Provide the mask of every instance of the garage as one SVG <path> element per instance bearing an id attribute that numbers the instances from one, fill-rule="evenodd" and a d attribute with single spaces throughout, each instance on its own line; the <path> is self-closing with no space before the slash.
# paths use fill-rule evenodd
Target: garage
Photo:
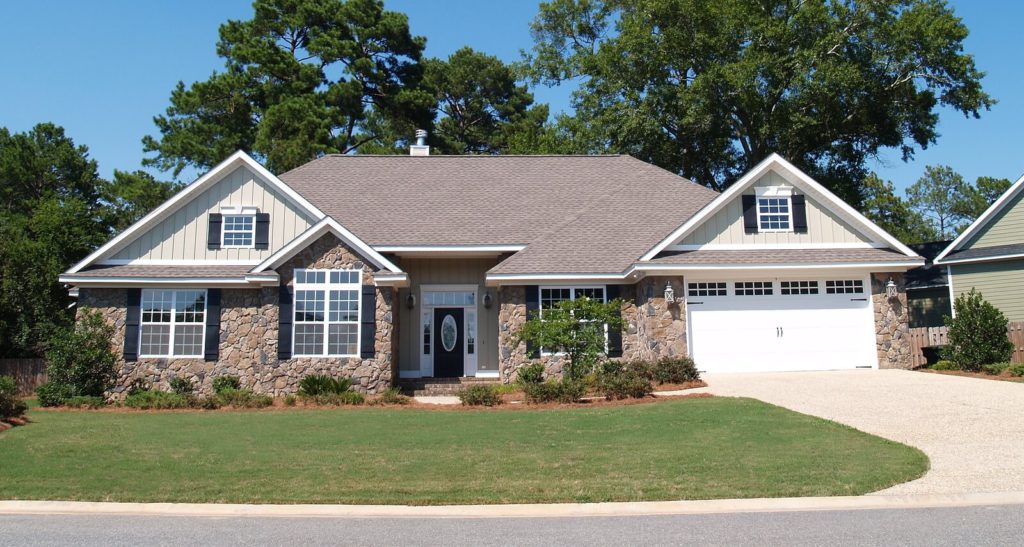
<path id="1" fill-rule="evenodd" d="M 691 353 L 699 369 L 706 372 L 752 372 L 826 370 L 864 368 L 877 368 L 873 306 L 871 301 L 869 277 L 865 274 L 822 277 L 767 277 L 726 280 L 722 279 L 686 280 L 687 326 Z"/>

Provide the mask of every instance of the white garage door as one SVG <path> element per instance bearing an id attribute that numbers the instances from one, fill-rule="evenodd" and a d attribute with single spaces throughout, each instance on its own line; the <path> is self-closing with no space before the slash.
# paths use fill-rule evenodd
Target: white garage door
<path id="1" fill-rule="evenodd" d="M 699 369 L 708 372 L 735 372 L 825 370 L 875 367 L 877 363 L 873 315 L 868 278 L 859 276 L 826 278 L 688 281 L 686 295 L 691 353 Z"/>

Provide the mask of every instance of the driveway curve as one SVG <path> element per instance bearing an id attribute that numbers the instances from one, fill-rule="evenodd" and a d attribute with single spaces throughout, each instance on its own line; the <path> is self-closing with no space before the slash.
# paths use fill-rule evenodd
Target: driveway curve
<path id="1" fill-rule="evenodd" d="M 900 370 L 857 370 L 848 371 L 706 375 L 707 391 L 716 395 L 750 397 L 800 412 L 839 422 L 869 433 L 917 447 L 926 453 L 931 461 L 931 469 L 922 478 L 872 494 L 956 494 L 998 492 L 1024 492 L 1024 384 Z"/>

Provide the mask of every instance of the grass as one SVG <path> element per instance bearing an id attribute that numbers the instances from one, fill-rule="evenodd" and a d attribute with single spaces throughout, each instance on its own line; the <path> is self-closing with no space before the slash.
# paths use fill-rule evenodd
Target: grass
<path id="1" fill-rule="evenodd" d="M 140 502 L 355 503 L 412 504 L 579 502 L 864 494 L 921 476 L 929 466 L 921 451 L 830 422 L 748 399 L 708 398 L 672 400 L 651 404 L 551 410 L 448 411 L 383 408 L 217 412 L 134 412 L 30 411 L 33 423 L 0 434 L 0 499 L 47 499 Z"/>

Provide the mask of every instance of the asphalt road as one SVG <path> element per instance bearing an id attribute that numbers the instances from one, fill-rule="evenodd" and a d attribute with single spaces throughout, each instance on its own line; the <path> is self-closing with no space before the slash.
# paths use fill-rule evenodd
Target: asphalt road
<path id="1" fill-rule="evenodd" d="M 1024 505 L 955 508 L 870 510 L 623 517 L 473 519 L 447 518 L 350 519 L 342 518 L 222 518 L 54 515 L 36 516 L 0 515 L 0 546 L 61 545 L 437 545 L 687 545 L 887 545 L 966 545 L 1019 545 L 1024 543 Z"/>

